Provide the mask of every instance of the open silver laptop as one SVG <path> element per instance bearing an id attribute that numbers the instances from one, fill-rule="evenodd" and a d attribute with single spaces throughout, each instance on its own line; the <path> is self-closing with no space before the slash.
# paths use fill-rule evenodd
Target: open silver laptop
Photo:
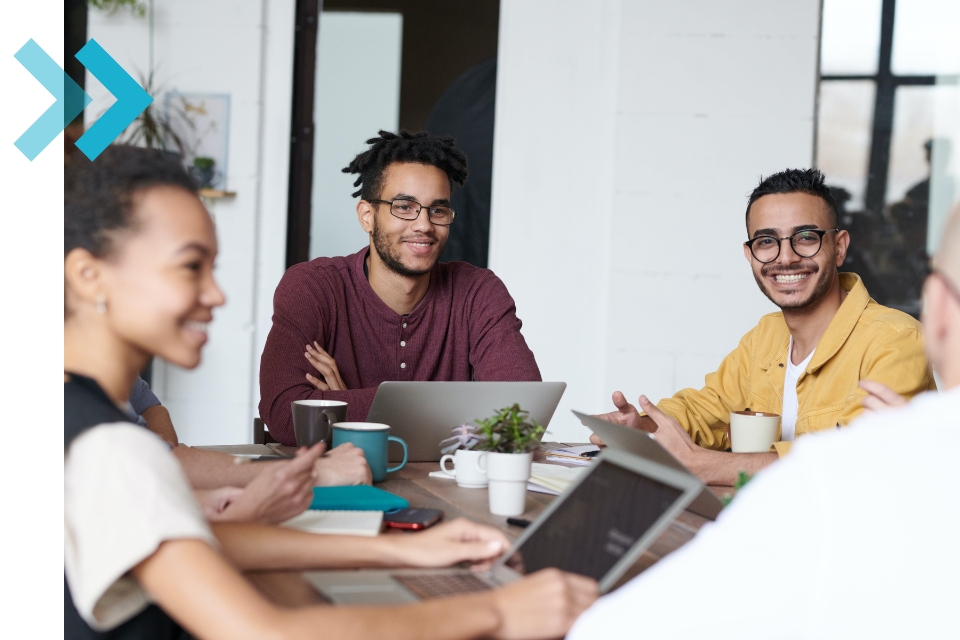
<path id="1" fill-rule="evenodd" d="M 574 410 L 574 415 L 604 441 L 608 447 L 627 451 L 646 460 L 678 470 L 693 476 L 691 472 L 647 432 L 606 421 Z M 704 486 L 701 491 L 687 509 L 708 519 L 715 520 L 724 506 L 722 501 L 708 487 Z"/>
<path id="2" fill-rule="evenodd" d="M 379 570 L 312 572 L 304 575 L 327 599 L 336 604 L 379 604 L 398 603 L 488 589 L 514 581 L 526 574 L 550 567 L 591 577 L 598 581 L 601 593 L 609 591 L 633 564 L 700 492 L 702 484 L 689 474 L 645 460 L 624 451 L 607 449 L 580 479 L 549 505 L 512 548 L 489 572 L 473 572 L 468 569 L 383 571 Z"/>
<path id="3" fill-rule="evenodd" d="M 439 443 L 450 436 L 453 428 L 462 424 L 476 424 L 477 420 L 485 419 L 498 410 L 516 403 L 529 413 L 530 417 L 545 427 L 549 424 L 566 386 L 564 382 L 467 382 L 389 381 L 380 383 L 366 421 L 386 424 L 391 427 L 390 433 L 404 440 L 408 446 L 408 462 L 437 462 L 441 457 Z M 401 460 L 402 452 L 399 446 L 390 445 L 390 461 Z"/>

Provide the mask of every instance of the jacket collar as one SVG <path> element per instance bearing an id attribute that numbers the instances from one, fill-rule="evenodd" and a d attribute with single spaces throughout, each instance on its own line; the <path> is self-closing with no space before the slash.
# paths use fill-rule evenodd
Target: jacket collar
<path id="1" fill-rule="evenodd" d="M 814 356 L 806 369 L 806 373 L 814 373 L 833 357 L 840 349 L 852 332 L 869 302 L 870 297 L 859 276 L 853 273 L 839 273 L 839 285 L 849 293 L 841 305 L 816 347 Z M 788 355 L 790 333 L 781 313 L 779 317 L 779 325 L 767 344 L 764 355 L 761 359 L 761 368 L 767 370 L 775 363 L 785 363 Z"/>
<path id="2" fill-rule="evenodd" d="M 853 273 L 839 273 L 840 286 L 849 293 L 838 310 L 818 344 L 814 356 L 806 370 L 809 373 L 814 373 L 837 353 L 849 337 L 870 301 L 870 297 L 859 276 Z"/>

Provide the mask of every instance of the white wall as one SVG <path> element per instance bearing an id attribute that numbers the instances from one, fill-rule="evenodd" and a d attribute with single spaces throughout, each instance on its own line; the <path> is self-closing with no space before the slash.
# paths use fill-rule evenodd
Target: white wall
<path id="1" fill-rule="evenodd" d="M 367 148 L 364 142 L 379 130 L 397 131 L 399 119 L 401 49 L 402 43 L 402 15 L 398 13 L 358 12 L 322 12 L 318 37 L 315 104 L 315 138 L 310 258 L 348 255 L 369 244 L 369 237 L 359 224 L 355 212 L 358 199 L 353 198 L 355 175 L 341 172 L 354 156 Z"/>
<path id="2" fill-rule="evenodd" d="M 203 0 L 158 0 L 155 4 L 155 65 L 157 78 L 166 90 L 231 94 L 228 188 L 237 192 L 236 198 L 218 201 L 213 206 L 220 246 L 216 275 L 227 297 L 227 305 L 216 312 L 202 366 L 191 372 L 157 362 L 154 369 L 154 389 L 170 411 L 181 440 L 192 445 L 252 441 L 252 421 L 259 398 L 258 360 L 270 326 L 273 292 L 284 270 L 295 0 Z M 91 8 L 87 36 L 95 39 L 130 73 L 149 70 L 148 18 L 135 18 L 125 9 L 111 16 Z M 88 124 L 113 100 L 88 73 L 87 90 L 95 101 L 87 112 Z"/>
<path id="3" fill-rule="evenodd" d="M 569 414 L 570 407 L 592 412 L 611 409 L 610 392 L 620 388 L 633 400 L 642 392 L 656 400 L 686 386 L 701 387 L 703 378 L 772 305 L 760 293 L 742 256 L 745 199 L 761 175 L 812 163 L 820 0 L 693 0 L 667 3 L 657 0 L 560 1 L 547 3 L 501 0 L 490 264 L 516 298 L 526 337 L 538 359 L 545 380 L 567 380 L 569 387 L 548 432 L 556 440 L 583 441 L 589 432 Z"/>

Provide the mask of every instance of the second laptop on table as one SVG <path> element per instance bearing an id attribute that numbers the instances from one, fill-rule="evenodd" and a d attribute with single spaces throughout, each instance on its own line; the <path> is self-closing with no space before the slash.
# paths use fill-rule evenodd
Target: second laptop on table
<path id="1" fill-rule="evenodd" d="M 555 500 L 525 532 L 512 549 L 488 572 L 479 573 L 464 569 L 385 571 L 381 570 L 312 572 L 305 575 L 325 597 L 335 604 L 381 604 L 411 602 L 422 599 L 488 589 L 520 579 L 524 575 L 550 567 L 595 578 L 602 594 L 608 592 L 700 492 L 702 484 L 691 475 L 638 457 L 624 451 L 608 450 L 563 495 Z"/>
<path id="2" fill-rule="evenodd" d="M 529 413 L 529 417 L 545 427 L 549 424 L 566 387 L 565 382 L 460 382 L 389 381 L 380 383 L 366 421 L 390 425 L 391 435 L 401 438 L 408 444 L 408 462 L 438 462 L 441 457 L 439 442 L 449 437 L 453 428 L 462 424 L 474 424 L 501 409 L 516 404 Z M 400 460 L 400 451 L 390 449 L 390 461 Z"/>

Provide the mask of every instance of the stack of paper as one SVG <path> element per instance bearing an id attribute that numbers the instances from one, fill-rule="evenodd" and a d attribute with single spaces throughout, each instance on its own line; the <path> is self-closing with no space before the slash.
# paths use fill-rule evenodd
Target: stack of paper
<path id="1" fill-rule="evenodd" d="M 533 463 L 529 482 L 527 487 L 528 491 L 558 495 L 562 493 L 586 470 L 582 468 L 568 467 L 551 464 Z"/>
<path id="2" fill-rule="evenodd" d="M 555 449 L 546 452 L 546 460 L 570 465 L 587 466 L 592 462 L 593 458 L 588 456 L 584 456 L 585 453 L 590 453 L 599 452 L 599 447 L 592 445 L 584 445 L 580 446 L 574 446 Z"/>
<path id="3" fill-rule="evenodd" d="M 352 535 L 372 537 L 379 534 L 383 517 L 383 511 L 346 511 L 324 510 L 308 510 L 282 524 L 285 526 L 319 534 L 344 535 Z"/>

